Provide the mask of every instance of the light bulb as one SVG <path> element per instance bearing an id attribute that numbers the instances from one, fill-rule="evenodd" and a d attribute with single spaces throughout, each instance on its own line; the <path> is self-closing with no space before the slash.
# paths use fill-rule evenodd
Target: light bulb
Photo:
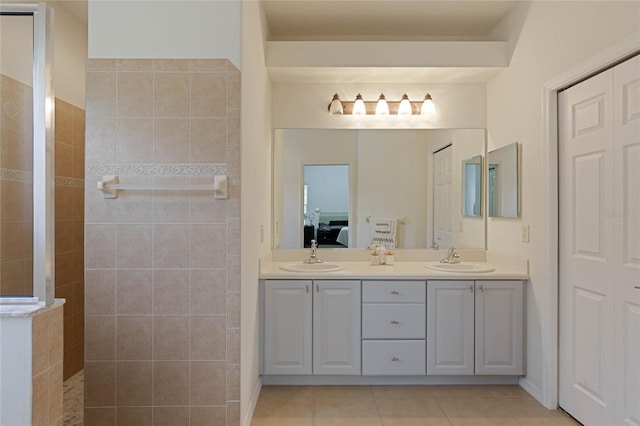
<path id="1" fill-rule="evenodd" d="M 330 114 L 333 115 L 342 115 L 343 113 L 343 107 L 342 103 L 339 98 L 338 93 L 334 94 L 333 98 L 328 108 Z"/>
<path id="2" fill-rule="evenodd" d="M 400 116 L 412 115 L 412 107 L 408 97 L 405 93 L 402 97 L 399 105 L 397 114 Z"/>
<path id="3" fill-rule="evenodd" d="M 382 93 L 379 98 L 376 106 L 375 115 L 389 115 L 389 107 L 385 97 Z"/>
<path id="4" fill-rule="evenodd" d="M 431 95 L 427 93 L 427 94 L 421 108 L 421 115 L 431 115 L 435 112 L 435 108 Z"/>
<path id="5" fill-rule="evenodd" d="M 366 107 L 362 97 L 361 94 L 358 94 L 355 101 L 353 105 L 352 115 L 366 115 Z"/>

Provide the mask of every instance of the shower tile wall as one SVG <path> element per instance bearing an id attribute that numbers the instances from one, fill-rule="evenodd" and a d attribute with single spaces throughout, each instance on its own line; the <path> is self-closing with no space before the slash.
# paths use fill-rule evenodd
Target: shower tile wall
<path id="1" fill-rule="evenodd" d="M 84 110 L 56 98 L 55 146 L 55 297 L 67 299 L 64 308 L 64 379 L 68 378 L 83 368 L 84 352 L 84 287 L 83 283 L 84 233 L 83 217 L 84 177 L 84 141 L 85 125 Z M 32 87 L 0 74 L 1 115 L 0 120 L 0 199 L 0 295 L 32 295 L 32 151 Z"/>
<path id="2" fill-rule="evenodd" d="M 227 59 L 161 60 L 88 59 L 87 64 L 87 88 L 85 224 L 86 245 L 85 272 L 85 424 L 160 425 L 239 425 L 240 303 L 240 134 L 240 73 Z M 122 190 L 116 199 L 105 199 L 95 186 L 103 175 L 118 175 L 122 184 L 212 184 L 214 175 L 229 174 L 229 200 L 215 200 L 212 192 Z"/>
<path id="3" fill-rule="evenodd" d="M 85 111 L 66 102 L 56 99 L 55 130 L 55 241 L 55 297 L 67 299 L 64 308 L 64 379 L 71 377 L 83 368 L 84 356 L 84 184 Z"/>

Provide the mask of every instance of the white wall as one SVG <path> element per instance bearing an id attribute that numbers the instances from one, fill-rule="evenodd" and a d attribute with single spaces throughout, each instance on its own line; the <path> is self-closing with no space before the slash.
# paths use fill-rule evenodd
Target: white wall
<path id="1" fill-rule="evenodd" d="M 248 426 L 257 397 L 260 384 L 259 369 L 259 314 L 258 259 L 270 250 L 271 244 L 271 167 L 271 104 L 270 83 L 264 63 L 264 42 L 267 37 L 263 11 L 259 3 L 245 0 L 242 4 L 242 120 L 241 129 L 242 139 L 241 162 L 242 177 L 241 220 L 241 353 L 241 425 Z"/>
<path id="2" fill-rule="evenodd" d="M 518 141 L 522 150 L 522 213 L 520 219 L 488 219 L 488 249 L 529 258 L 531 279 L 527 286 L 527 375 L 522 384 L 537 398 L 550 407 L 555 404 L 554 391 L 557 385 L 554 373 L 554 352 L 546 345 L 554 331 L 547 326 L 547 318 L 557 314 L 549 304 L 553 289 L 544 280 L 546 265 L 543 264 L 544 246 L 540 236 L 544 226 L 542 207 L 543 192 L 541 170 L 543 170 L 542 86 L 544 82 L 554 79 L 632 33 L 640 29 L 640 2 L 588 1 L 527 2 L 519 4 L 510 17 L 494 30 L 493 38 L 509 38 L 517 41 L 509 68 L 487 83 L 487 121 L 489 150 Z M 530 244 L 520 242 L 520 228 L 522 224 L 530 224 Z"/>
<path id="3" fill-rule="evenodd" d="M 346 165 L 309 165 L 304 167 L 304 183 L 307 187 L 308 192 L 307 197 L 308 212 L 312 212 L 317 208 L 324 212 L 343 212 L 348 213 L 349 203 L 349 167 Z"/>
<path id="4" fill-rule="evenodd" d="M 241 0 L 191 1 L 116 1 L 94 0 L 89 2 L 89 57 L 96 58 L 228 58 L 236 67 L 241 68 Z"/>
<path id="5" fill-rule="evenodd" d="M 84 110 L 85 98 L 85 62 L 87 55 L 87 26 L 59 5 L 54 5 L 54 66 L 55 96 Z M 10 77 L 29 85 L 32 85 L 33 32 L 32 17 L 22 17 L 2 16 L 0 40 L 0 72 Z"/>
<path id="6" fill-rule="evenodd" d="M 302 84 L 274 83 L 272 87 L 273 128 L 434 128 L 486 128 L 486 84 L 453 84 L 347 83 L 330 83 Z M 353 100 L 357 94 L 361 93 L 365 100 L 377 100 L 382 91 L 388 100 L 399 100 L 405 91 L 411 100 L 422 101 L 427 92 L 431 94 L 436 108 L 436 114 L 431 118 L 416 116 L 404 118 L 395 116 L 379 118 L 374 116 L 360 117 L 341 116 L 335 117 L 328 114 L 327 107 L 336 91 L 343 100 Z"/>

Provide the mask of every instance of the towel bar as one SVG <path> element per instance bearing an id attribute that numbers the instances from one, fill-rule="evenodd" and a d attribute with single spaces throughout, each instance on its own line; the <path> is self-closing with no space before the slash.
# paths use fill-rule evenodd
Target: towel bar
<path id="1" fill-rule="evenodd" d="M 97 189 L 103 192 L 104 198 L 113 199 L 117 198 L 119 190 L 156 190 L 179 191 L 213 191 L 215 199 L 226 199 L 228 188 L 228 177 L 225 175 L 220 175 L 214 176 L 214 180 L 213 184 L 203 184 L 199 185 L 185 184 L 178 185 L 162 184 L 153 184 L 149 185 L 141 184 L 123 184 L 119 183 L 119 177 L 112 175 L 105 175 L 102 180 L 97 183 Z"/>

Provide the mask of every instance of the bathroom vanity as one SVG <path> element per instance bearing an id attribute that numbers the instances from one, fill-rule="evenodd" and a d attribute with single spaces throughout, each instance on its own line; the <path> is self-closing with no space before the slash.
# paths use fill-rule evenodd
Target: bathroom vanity
<path id="1" fill-rule="evenodd" d="M 430 262 L 416 259 L 417 251 L 392 265 L 371 266 L 367 261 L 326 261 L 342 269 L 331 272 L 288 272 L 292 262 L 269 258 L 261 261 L 262 374 L 264 384 L 349 384 L 454 383 L 515 383 L 524 372 L 524 288 L 528 279 L 526 261 L 512 260 L 478 251 L 462 256 L 475 259 L 460 265 L 489 265 L 490 272 L 443 271 L 427 268 Z"/>

